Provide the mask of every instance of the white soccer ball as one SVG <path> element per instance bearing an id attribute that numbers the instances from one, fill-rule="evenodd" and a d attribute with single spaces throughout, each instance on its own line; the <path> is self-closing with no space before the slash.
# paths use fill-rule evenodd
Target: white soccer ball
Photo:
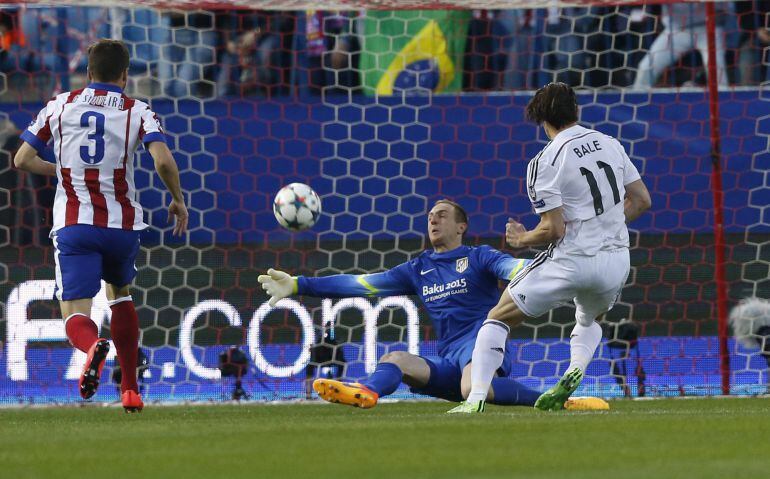
<path id="1" fill-rule="evenodd" d="M 274 215 L 281 226 L 293 231 L 300 231 L 312 227 L 318 219 L 321 213 L 321 200 L 314 190 L 305 184 L 299 183 L 292 183 L 280 189 L 274 200 L 273 207 Z"/>
<path id="2" fill-rule="evenodd" d="M 762 337 L 757 335 L 758 330 L 763 327 L 770 326 L 770 300 L 752 297 L 742 299 L 737 305 L 732 308 L 729 314 L 729 321 L 733 329 L 735 337 L 745 346 L 750 347 L 762 346 L 763 342 Z"/>

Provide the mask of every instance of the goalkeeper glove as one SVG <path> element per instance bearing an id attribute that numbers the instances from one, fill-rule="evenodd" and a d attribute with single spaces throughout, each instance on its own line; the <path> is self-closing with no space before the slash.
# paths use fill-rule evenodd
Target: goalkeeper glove
<path id="1" fill-rule="evenodd" d="M 269 304 L 272 308 L 278 301 L 291 295 L 297 293 L 297 278 L 291 276 L 285 272 L 276 270 L 272 268 L 268 270 L 266 275 L 258 275 L 258 281 L 270 297 Z"/>

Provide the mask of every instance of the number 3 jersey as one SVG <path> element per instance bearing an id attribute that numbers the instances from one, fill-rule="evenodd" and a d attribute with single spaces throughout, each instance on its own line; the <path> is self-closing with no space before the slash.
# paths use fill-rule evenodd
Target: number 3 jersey
<path id="1" fill-rule="evenodd" d="M 562 206 L 566 230 L 565 235 L 555 247 L 555 252 L 592 256 L 601 251 L 614 250 L 630 247 L 624 212 L 625 186 L 640 179 L 640 175 L 620 143 L 615 139 L 597 131 L 576 125 L 562 131 L 535 157 L 529 162 L 527 173 L 528 195 L 536 212 L 540 214 Z"/>
<path id="2" fill-rule="evenodd" d="M 56 161 L 58 182 L 54 203 L 52 237 L 59 228 L 75 224 L 83 224 L 128 230 L 140 230 L 147 227 L 143 220 L 142 209 L 135 196 L 133 155 L 140 142 L 166 141 L 158 118 L 144 102 L 127 97 L 118 86 L 110 84 L 92 83 L 83 89 L 60 94 L 50 100 L 20 137 L 42 154 L 50 141 Z"/>

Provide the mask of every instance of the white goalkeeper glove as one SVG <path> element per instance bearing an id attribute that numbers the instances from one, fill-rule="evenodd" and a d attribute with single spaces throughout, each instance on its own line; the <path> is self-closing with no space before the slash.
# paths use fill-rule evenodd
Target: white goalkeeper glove
<path id="1" fill-rule="evenodd" d="M 291 295 L 297 293 L 297 278 L 291 276 L 285 272 L 276 270 L 272 268 L 268 270 L 266 275 L 258 275 L 258 281 L 270 297 L 269 304 L 272 308 L 278 301 Z"/>

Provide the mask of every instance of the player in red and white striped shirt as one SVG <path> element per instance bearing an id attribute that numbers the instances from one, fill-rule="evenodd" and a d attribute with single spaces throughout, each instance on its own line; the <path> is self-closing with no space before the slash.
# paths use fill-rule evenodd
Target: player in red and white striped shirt
<path id="1" fill-rule="evenodd" d="M 157 172 L 172 195 L 168 218 L 176 217 L 173 234 L 182 236 L 187 230 L 188 214 L 181 191 L 178 168 L 165 142 L 165 136 L 157 116 L 146 103 L 130 98 L 123 93 L 127 80 L 129 60 L 128 50 L 121 41 L 101 40 L 88 49 L 88 87 L 56 95 L 21 135 L 24 141 L 13 161 L 18 168 L 34 173 L 58 176 L 58 182 L 53 211 L 53 227 L 51 235 L 55 249 L 56 271 L 56 298 L 60 301 L 67 337 L 75 347 L 87 353 L 88 357 L 79 383 L 81 396 L 86 399 L 94 395 L 98 387 L 100 374 L 110 348 L 108 340 L 99 338 L 97 326 L 89 317 L 93 298 L 99 291 L 102 278 L 107 284 L 106 290 L 112 311 L 111 330 L 122 372 L 121 392 L 123 407 L 130 412 L 140 411 L 143 406 L 136 379 L 139 328 L 137 316 L 130 293 L 130 284 L 136 275 L 135 258 L 139 250 L 139 234 L 145 227 L 141 205 L 136 200 L 134 181 L 134 151 L 143 142 L 154 160 Z M 57 164 L 46 162 L 37 155 L 51 144 Z"/>

